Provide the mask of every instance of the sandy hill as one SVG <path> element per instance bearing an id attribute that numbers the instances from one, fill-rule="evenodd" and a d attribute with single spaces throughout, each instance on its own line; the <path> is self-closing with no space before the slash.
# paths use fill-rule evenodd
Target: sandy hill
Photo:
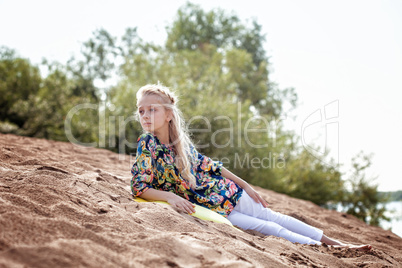
<path id="1" fill-rule="evenodd" d="M 338 239 L 358 243 L 369 243 L 375 248 L 369 252 L 359 252 L 353 250 L 294 244 L 280 238 L 270 236 L 264 237 L 257 233 L 240 231 L 227 225 L 203 221 L 175 210 L 167 205 L 152 203 L 136 203 L 131 199 L 129 184 L 132 159 L 102 149 L 86 148 L 67 143 L 0 134 L 0 267 L 278 267 L 301 266 L 324 267 L 402 267 L 402 239 L 391 232 L 367 225 L 351 216 L 321 208 L 309 202 L 297 199 L 256 187 L 259 192 L 271 205 L 272 209 L 292 216 L 323 229 L 326 234 Z"/>

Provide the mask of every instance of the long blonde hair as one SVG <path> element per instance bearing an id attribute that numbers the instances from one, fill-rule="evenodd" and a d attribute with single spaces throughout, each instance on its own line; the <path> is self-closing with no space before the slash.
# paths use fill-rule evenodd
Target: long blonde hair
<path id="1" fill-rule="evenodd" d="M 194 146 L 190 138 L 181 111 L 177 108 L 178 97 L 168 88 L 159 84 L 148 84 L 139 89 L 136 95 L 138 105 L 142 97 L 152 95 L 159 97 L 160 103 L 167 110 L 171 111 L 172 115 L 172 119 L 169 123 L 169 145 L 172 145 L 175 155 L 175 163 L 183 178 L 186 179 L 192 189 L 194 189 L 196 184 L 196 180 L 190 169 L 194 160 L 191 156 L 191 146 Z"/>

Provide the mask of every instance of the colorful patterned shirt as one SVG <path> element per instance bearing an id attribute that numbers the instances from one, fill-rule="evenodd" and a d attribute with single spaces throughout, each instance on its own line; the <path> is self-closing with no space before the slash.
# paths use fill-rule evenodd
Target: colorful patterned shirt
<path id="1" fill-rule="evenodd" d="M 131 170 L 133 177 L 131 181 L 131 189 L 134 196 L 139 196 L 150 188 L 172 192 L 194 203 L 210 209 L 220 214 L 225 217 L 231 212 L 241 196 L 243 189 L 231 180 L 221 176 L 222 163 L 219 161 L 212 161 L 212 159 L 199 153 L 193 146 L 191 149 L 191 156 L 195 164 L 191 166 L 191 171 L 196 179 L 196 186 L 194 190 L 190 188 L 187 181 L 181 177 L 179 170 L 175 167 L 174 160 L 175 155 L 172 148 L 160 142 L 158 138 L 150 133 L 142 134 L 138 139 L 137 152 L 136 159 Z"/>

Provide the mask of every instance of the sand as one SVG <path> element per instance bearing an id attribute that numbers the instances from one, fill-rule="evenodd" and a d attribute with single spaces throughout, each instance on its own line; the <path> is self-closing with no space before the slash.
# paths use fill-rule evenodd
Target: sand
<path id="1" fill-rule="evenodd" d="M 132 200 L 130 193 L 130 170 L 133 160 L 103 149 L 89 148 L 68 143 L 32 138 L 0 134 L 0 267 L 285 267 L 294 266 L 329 267 L 402 267 L 402 238 L 378 227 L 369 226 L 350 215 L 324 209 L 310 202 L 293 198 L 257 187 L 254 188 L 268 201 L 272 209 L 295 217 L 321 229 L 329 236 L 344 241 L 359 243 L 370 243 L 374 248 L 368 252 L 319 246 L 295 244 L 278 237 L 264 236 L 256 232 L 242 231 L 227 225 L 204 221 L 174 209 L 168 205 L 152 203 L 138 203 Z"/>

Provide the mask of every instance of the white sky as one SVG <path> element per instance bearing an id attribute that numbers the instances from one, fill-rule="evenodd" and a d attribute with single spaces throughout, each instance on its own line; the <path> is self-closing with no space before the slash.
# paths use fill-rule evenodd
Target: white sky
<path id="1" fill-rule="evenodd" d="M 362 150 L 366 153 L 374 153 L 373 165 L 368 174 L 378 177 L 379 190 L 402 190 L 402 176 L 398 168 L 402 161 L 402 119 L 401 91 L 402 87 L 402 1 L 396 0 L 360 1 L 291 1 L 287 0 L 275 1 L 221 1 L 200 0 L 191 2 L 201 4 L 204 9 L 218 7 L 234 12 L 242 19 L 256 18 L 267 38 L 266 48 L 271 64 L 271 79 L 279 84 L 280 88 L 294 87 L 299 96 L 300 105 L 294 113 L 298 118 L 293 122 L 287 120 L 285 124 L 308 142 L 314 141 L 325 149 L 325 137 L 329 137 L 326 145 L 331 149 L 331 156 L 345 164 L 342 170 L 346 171 L 351 158 Z M 157 1 L 37 1 L 0 0 L 0 44 L 15 49 L 22 57 L 26 57 L 36 64 L 44 57 L 64 63 L 71 55 L 78 55 L 82 42 L 90 38 L 93 31 L 102 27 L 115 36 L 121 36 L 126 28 L 137 26 L 140 36 L 145 40 L 161 43 L 166 39 L 165 26 L 171 24 L 177 9 L 186 2 L 181 0 Z M 318 124 L 312 124 L 320 110 L 325 118 L 325 106 L 333 118 Z M 328 131 L 325 135 L 325 123 Z"/>

